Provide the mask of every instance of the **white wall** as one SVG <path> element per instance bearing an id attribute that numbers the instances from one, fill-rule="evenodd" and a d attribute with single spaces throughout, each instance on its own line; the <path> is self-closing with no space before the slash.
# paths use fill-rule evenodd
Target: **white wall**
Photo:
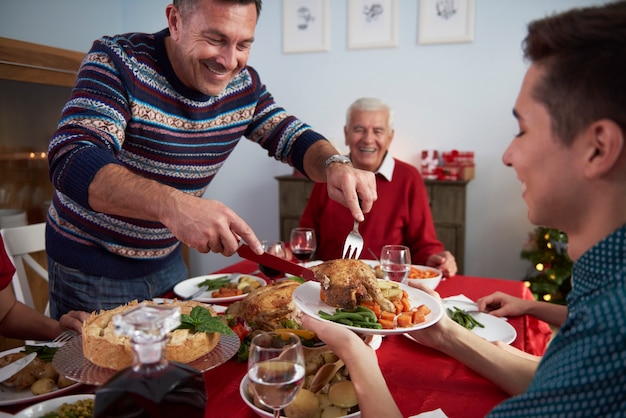
<path id="1" fill-rule="evenodd" d="M 530 20 L 573 7 L 602 4 L 604 0 L 476 0 L 474 42 L 465 44 L 417 45 L 418 0 L 399 0 L 399 44 L 396 48 L 347 50 L 347 0 L 330 0 L 331 48 L 329 52 L 293 54 L 283 54 L 281 49 L 282 1 L 265 0 L 249 64 L 258 69 L 264 82 L 280 104 L 324 134 L 344 152 L 342 129 L 346 107 L 360 96 L 375 96 L 386 100 L 396 111 L 396 138 L 390 150 L 400 159 L 417 165 L 421 149 L 472 150 L 476 153 L 476 177 L 468 187 L 465 275 L 522 279 L 528 265 L 518 257 L 532 225 L 527 221 L 526 209 L 514 171 L 503 166 L 500 157 L 518 128 L 510 113 L 527 65 L 522 61 L 520 45 Z M 156 31 L 165 26 L 164 8 L 169 2 L 165 0 L 0 0 L 0 36 L 87 52 L 94 38 L 101 35 L 133 31 Z M 290 173 L 291 169 L 263 156 L 265 151 L 243 140 L 207 191 L 206 197 L 220 200 L 229 205 L 251 224 L 260 238 L 278 238 L 277 175 Z M 194 255 L 192 259 L 192 275 L 204 274 L 235 261 L 218 255 Z"/>

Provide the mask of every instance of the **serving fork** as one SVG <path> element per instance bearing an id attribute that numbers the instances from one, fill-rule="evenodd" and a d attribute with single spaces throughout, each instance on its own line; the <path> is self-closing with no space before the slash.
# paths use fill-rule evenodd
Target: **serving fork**
<path id="1" fill-rule="evenodd" d="M 364 241 L 358 229 L 358 223 L 355 218 L 353 228 L 350 232 L 346 238 L 343 249 L 343 254 L 342 258 L 349 258 L 358 259 L 363 249 Z"/>

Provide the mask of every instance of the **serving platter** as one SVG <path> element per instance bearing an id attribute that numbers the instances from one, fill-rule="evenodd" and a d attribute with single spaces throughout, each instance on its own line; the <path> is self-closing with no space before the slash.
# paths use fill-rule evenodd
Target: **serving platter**
<path id="1" fill-rule="evenodd" d="M 111 369 L 101 367 L 93 363 L 84 357 L 82 346 L 82 337 L 78 336 L 68 342 L 58 350 L 54 357 L 53 362 L 54 367 L 70 379 L 74 380 L 81 383 L 99 386 L 107 382 L 118 371 Z M 210 370 L 226 362 L 236 354 L 240 345 L 240 341 L 238 335 L 226 335 L 222 334 L 218 343 L 211 351 L 196 360 L 187 364 L 203 372 Z"/>
<path id="2" fill-rule="evenodd" d="M 17 418 L 33 418 L 40 417 L 45 414 L 54 412 L 65 403 L 71 404 L 80 400 L 95 399 L 95 394 L 79 394 L 77 395 L 64 396 L 47 400 L 31 406 L 17 413 L 14 417 Z"/>
<path id="3" fill-rule="evenodd" d="M 233 273 L 229 273 L 225 274 L 212 274 L 194 277 L 178 283 L 172 290 L 180 297 L 184 299 L 192 295 L 199 290 L 199 284 L 207 280 L 215 280 L 219 278 L 223 278 L 228 276 Z M 214 290 L 210 290 L 194 298 L 197 301 L 207 303 L 230 303 L 245 298 L 246 294 L 228 297 L 214 298 L 212 294 Z M 238 283 L 239 277 L 244 276 L 251 277 L 262 286 L 266 286 L 266 281 L 260 277 L 247 274 L 240 274 L 231 278 L 231 282 Z"/>
<path id="4" fill-rule="evenodd" d="M 14 388 L 8 387 L 0 384 L 0 406 L 16 405 L 23 403 L 29 403 L 41 401 L 64 394 L 69 391 L 76 389 L 77 385 L 73 385 L 60 389 L 55 384 L 53 391 L 46 394 L 38 395 L 33 395 L 29 388 L 19 391 Z M 25 350 L 24 346 L 4 351 L 0 353 L 0 358 L 10 354 L 21 352 Z M 42 344 L 32 344 L 34 345 L 54 347 L 60 345 L 55 343 L 46 343 Z"/>
<path id="5" fill-rule="evenodd" d="M 426 317 L 425 321 L 419 324 L 415 324 L 410 327 L 400 327 L 393 329 L 375 329 L 363 328 L 339 324 L 361 334 L 377 334 L 382 335 L 401 334 L 415 330 L 422 329 L 431 326 L 439 321 L 443 314 L 443 310 L 442 306 L 435 298 L 420 290 L 404 284 L 399 284 L 400 288 L 408 293 L 411 307 L 417 307 L 424 304 L 432 311 Z M 320 300 L 320 284 L 317 282 L 306 282 L 296 288 L 293 294 L 294 303 L 300 310 L 308 315 L 323 321 L 331 322 L 320 317 L 318 313 L 320 310 L 331 315 L 335 313 L 336 309 Z"/>

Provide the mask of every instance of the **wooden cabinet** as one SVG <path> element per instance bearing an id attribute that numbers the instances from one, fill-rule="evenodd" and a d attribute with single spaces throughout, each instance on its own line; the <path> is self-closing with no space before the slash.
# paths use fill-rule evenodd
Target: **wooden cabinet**
<path id="1" fill-rule="evenodd" d="M 468 181 L 437 181 L 425 180 L 429 199 L 438 239 L 444 244 L 445 248 L 454 254 L 457 262 L 459 274 L 463 274 L 465 249 L 465 234 L 466 188 Z M 309 198 L 313 183 L 305 177 L 288 175 L 276 177 L 279 184 L 279 214 L 280 236 L 283 241 L 288 242 L 291 229 L 298 226 L 300 218 Z"/>
<path id="2" fill-rule="evenodd" d="M 448 250 L 455 256 L 458 268 L 458 273 L 463 275 L 464 267 L 465 242 L 466 202 L 466 187 L 469 181 L 443 181 L 425 180 L 427 190 L 432 213 L 438 239 L 443 243 L 444 247 Z"/>
<path id="3" fill-rule="evenodd" d="M 285 242 L 289 242 L 291 229 L 298 227 L 300 218 L 305 208 L 312 190 L 314 183 L 307 178 L 302 176 L 285 175 L 276 177 L 279 184 L 279 215 L 280 239 Z"/>

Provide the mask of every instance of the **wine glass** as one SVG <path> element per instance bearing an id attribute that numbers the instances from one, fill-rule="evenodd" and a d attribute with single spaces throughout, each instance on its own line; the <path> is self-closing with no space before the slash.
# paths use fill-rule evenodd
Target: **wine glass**
<path id="1" fill-rule="evenodd" d="M 283 241 L 261 241 L 263 249 L 266 253 L 271 254 L 280 258 L 289 259 L 287 249 Z M 259 270 L 272 281 L 282 276 L 284 272 L 259 264 Z"/>
<path id="2" fill-rule="evenodd" d="M 298 227 L 291 230 L 290 241 L 291 249 L 295 258 L 300 261 L 303 266 L 306 261 L 310 261 L 312 259 L 316 249 L 316 236 L 313 228 Z"/>
<path id="3" fill-rule="evenodd" d="M 382 250 L 380 259 L 381 267 L 386 279 L 397 282 L 403 282 L 408 276 L 411 266 L 411 260 L 410 251 L 407 246 L 399 245 L 385 245 Z"/>
<path id="4" fill-rule="evenodd" d="M 281 410 L 293 400 L 304 381 L 305 373 L 305 364 L 303 351 L 299 336 L 291 333 L 262 332 L 251 339 L 248 362 L 248 377 L 249 383 L 260 403 L 272 409 L 274 417 L 277 418 L 281 416 Z"/>

